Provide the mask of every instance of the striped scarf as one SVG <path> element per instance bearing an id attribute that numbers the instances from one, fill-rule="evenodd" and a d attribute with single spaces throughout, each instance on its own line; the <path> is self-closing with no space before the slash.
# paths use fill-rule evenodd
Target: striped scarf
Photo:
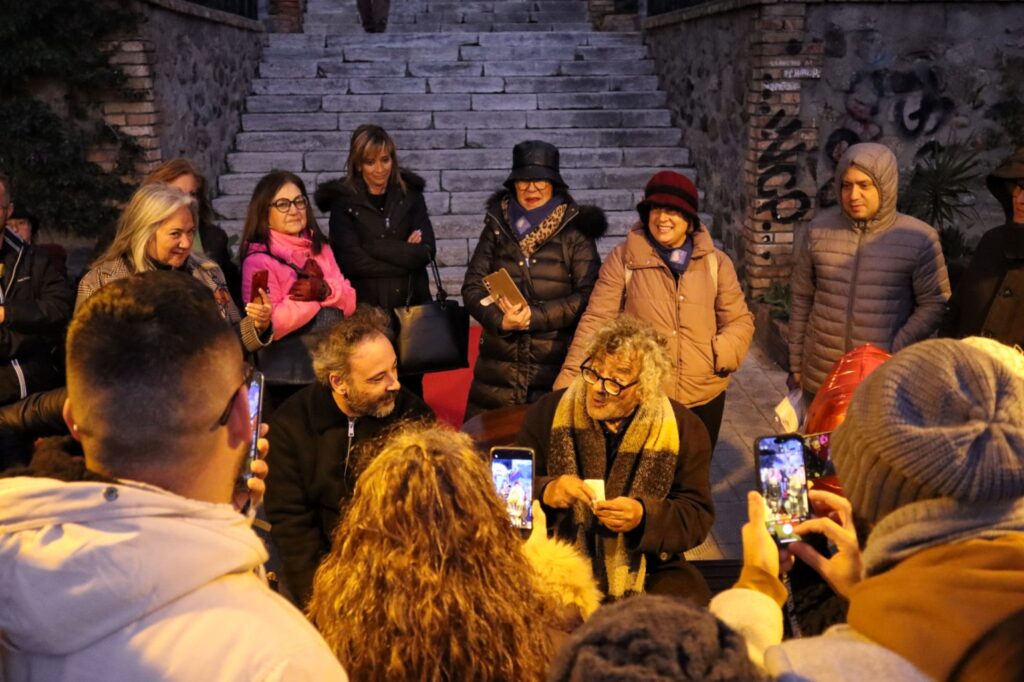
<path id="1" fill-rule="evenodd" d="M 663 394 L 641 404 L 624 434 L 610 471 L 606 471 L 607 461 L 606 442 L 601 424 L 589 417 L 586 408 L 586 383 L 578 376 L 562 397 L 556 409 L 550 437 L 548 473 L 553 476 L 571 474 L 583 479 L 604 479 L 607 500 L 621 496 L 666 498 L 672 483 L 680 448 L 678 425 L 669 399 Z M 572 509 L 576 547 L 592 559 L 594 572 L 606 594 L 613 597 L 643 592 L 646 575 L 646 559 L 641 552 L 628 552 L 623 534 L 612 532 L 598 522 L 587 504 L 576 503 Z"/>

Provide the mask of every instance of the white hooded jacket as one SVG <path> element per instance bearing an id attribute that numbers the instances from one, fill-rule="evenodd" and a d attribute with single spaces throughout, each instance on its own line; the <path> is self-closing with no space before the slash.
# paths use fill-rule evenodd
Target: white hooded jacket
<path id="1" fill-rule="evenodd" d="M 151 486 L 134 483 L 61 482 L 54 479 L 21 477 L 0 480 L 0 678 L 5 682 L 87 680 L 347 680 L 343 669 L 314 628 L 285 600 L 271 591 L 254 572 L 268 556 L 246 519 L 229 506 L 191 500 Z"/>

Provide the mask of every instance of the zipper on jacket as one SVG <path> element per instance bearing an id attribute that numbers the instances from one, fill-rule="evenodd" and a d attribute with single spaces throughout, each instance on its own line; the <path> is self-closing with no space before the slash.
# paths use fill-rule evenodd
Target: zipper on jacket
<path id="1" fill-rule="evenodd" d="M 844 354 L 853 349 L 850 348 L 853 326 L 853 320 L 852 316 L 859 274 L 859 264 L 861 256 L 861 246 L 863 238 L 866 233 L 866 226 L 862 229 L 857 227 L 858 237 L 852 270 L 851 283 L 846 311 L 846 322 L 843 348 L 844 346 Z"/>
<path id="2" fill-rule="evenodd" d="M 350 464 L 350 457 L 352 449 L 352 444 L 355 437 L 355 430 L 357 418 L 353 417 L 348 417 L 348 439 L 346 451 L 343 477 L 346 481 Z"/>

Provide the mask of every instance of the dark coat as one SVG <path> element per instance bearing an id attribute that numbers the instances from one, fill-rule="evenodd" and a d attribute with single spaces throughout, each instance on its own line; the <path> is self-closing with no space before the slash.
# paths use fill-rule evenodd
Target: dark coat
<path id="1" fill-rule="evenodd" d="M 960 338 L 975 335 L 990 337 L 1009 345 L 1024 345 L 1024 224 L 1014 222 L 1011 187 L 1013 182 L 1024 179 L 1024 148 L 1020 148 L 987 177 L 987 187 L 1004 208 L 1006 223 L 990 230 L 983 235 L 971 260 L 948 304 L 941 335 Z"/>
<path id="2" fill-rule="evenodd" d="M 647 557 L 648 574 L 646 591 L 656 593 L 683 593 L 699 602 L 707 603 L 710 596 L 706 583 L 694 567 L 685 560 L 683 552 L 702 543 L 712 527 L 714 515 L 710 481 L 711 446 L 707 431 L 700 419 L 690 410 L 676 401 L 671 402 L 679 429 L 680 451 L 673 480 L 665 500 L 642 499 L 644 518 L 639 527 L 625 534 L 627 552 L 644 552 Z M 535 499 L 542 499 L 544 489 L 555 477 L 548 473 L 548 458 L 552 426 L 558 404 L 565 392 L 560 390 L 541 398 L 529 408 L 517 439 L 519 445 L 532 448 L 535 453 Z M 572 510 L 551 508 L 544 505 L 549 525 L 556 534 L 572 542 L 576 536 Z M 601 477 L 595 472 L 581 472 L 581 477 Z"/>
<path id="3" fill-rule="evenodd" d="M 603 210 L 593 206 L 579 206 L 566 195 L 567 206 L 560 228 L 527 259 L 522 252 L 515 232 L 501 206 L 509 191 L 501 189 L 488 200 L 484 229 L 466 271 L 462 294 L 467 309 L 483 328 L 466 414 L 467 419 L 484 410 L 531 402 L 550 390 L 568 351 L 576 326 L 586 307 L 595 284 L 601 263 L 595 242 L 608 228 Z M 529 303 L 531 310 L 530 329 L 523 332 L 507 332 L 500 329 L 503 314 L 497 305 L 484 306 L 482 302 L 488 295 L 482 278 L 504 267 Z"/>
<path id="4" fill-rule="evenodd" d="M 431 298 L 426 268 L 435 251 L 435 237 L 423 195 L 425 180 L 403 169 L 402 176 L 407 188 L 404 193 L 396 184 L 389 187 L 383 212 L 370 203 L 365 183 L 357 178 L 358 192 L 354 192 L 339 179 L 319 186 L 314 199 L 322 212 L 330 212 L 329 232 L 330 242 L 341 271 L 355 287 L 358 301 L 389 310 L 402 305 L 424 303 Z M 417 229 L 422 231 L 422 243 L 412 245 L 406 239 Z"/>
<path id="5" fill-rule="evenodd" d="M 221 269 L 229 291 L 236 305 L 240 308 L 244 308 L 245 303 L 241 299 L 241 271 L 232 258 L 229 245 L 229 239 L 225 231 L 217 225 L 200 221 L 198 230 L 205 255 L 214 261 Z"/>
<path id="6" fill-rule="evenodd" d="M 0 274 L 0 305 L 4 310 L 4 319 L 0 329 L 0 404 L 9 404 L 31 393 L 55 387 L 62 383 L 62 338 L 72 312 L 74 294 L 64 277 L 53 267 L 48 256 L 23 241 L 11 230 L 0 230 L 0 263 L 2 267 Z"/>
<path id="7" fill-rule="evenodd" d="M 277 409 L 270 420 L 267 490 L 265 505 L 267 516 L 272 525 L 272 537 L 279 550 L 288 587 L 300 605 L 308 601 L 316 568 L 330 549 L 332 535 L 340 517 L 340 510 L 351 497 L 360 469 L 360 455 L 368 456 L 361 444 L 370 444 L 402 420 L 433 419 L 433 412 L 422 400 L 404 388 L 400 391 L 394 411 L 386 418 L 362 417 L 352 420 L 339 410 L 329 388 L 317 382 L 300 390 Z M 349 439 L 349 429 L 354 422 L 354 437 Z"/>

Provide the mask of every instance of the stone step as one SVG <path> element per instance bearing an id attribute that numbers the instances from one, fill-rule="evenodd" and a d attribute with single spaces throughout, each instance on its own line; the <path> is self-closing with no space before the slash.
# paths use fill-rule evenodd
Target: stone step
<path id="1" fill-rule="evenodd" d="M 610 129 L 531 129 L 528 137 L 545 140 L 559 147 L 665 147 L 679 144 L 682 132 L 676 128 L 623 128 Z M 392 135 L 398 148 L 403 150 L 476 148 L 491 149 L 510 149 L 525 138 L 524 130 L 468 129 L 446 130 L 393 130 Z M 342 131 L 288 131 L 240 132 L 236 137 L 236 152 L 313 151 L 347 149 L 352 130 Z"/>
<path id="2" fill-rule="evenodd" d="M 582 21 L 561 21 L 549 20 L 529 22 L 480 21 L 455 23 L 438 21 L 422 15 L 408 18 L 399 17 L 394 21 L 390 21 L 387 30 L 391 34 L 407 32 L 417 33 L 426 32 L 456 31 L 477 33 L 490 32 L 497 33 L 520 32 L 582 32 L 590 28 L 589 23 Z M 351 19 L 338 19 L 321 22 L 304 22 L 303 33 L 318 35 L 357 34 L 363 33 L 363 29 L 359 23 Z"/>
<path id="3" fill-rule="evenodd" d="M 459 62 L 455 48 L 440 49 L 433 52 L 419 48 L 410 48 L 408 52 L 417 52 L 417 59 L 408 63 L 397 58 L 393 61 L 382 57 L 376 60 L 357 61 L 338 58 L 308 59 L 277 59 L 260 62 L 258 74 L 260 79 L 307 79 L 349 77 L 357 78 L 388 77 L 404 77 L 406 73 L 432 75 L 504 77 L 603 76 L 653 75 L 655 71 L 654 61 L 649 59 L 619 60 L 540 61 L 532 60 L 477 61 Z"/>
<path id="4" fill-rule="evenodd" d="M 682 167 L 690 164 L 687 149 L 677 147 L 647 147 L 643 148 L 561 148 L 560 162 L 562 169 L 647 166 L 652 167 Z M 322 172 L 343 173 L 347 151 L 346 146 L 333 151 L 287 152 L 232 152 L 227 155 L 228 171 L 238 173 L 264 173 L 276 168 Z M 508 169 L 510 164 L 510 153 L 499 154 L 492 150 L 476 149 L 422 150 L 400 150 L 399 155 L 402 165 L 418 172 L 422 169 Z"/>
<path id="5" fill-rule="evenodd" d="M 438 205 L 432 212 L 444 213 L 449 211 L 448 202 L 450 197 L 452 213 L 470 212 L 460 207 L 475 205 L 502 186 L 508 175 L 508 168 L 492 169 L 447 170 L 443 169 L 422 170 L 403 161 L 409 169 L 435 181 L 427 183 L 427 193 Z M 562 168 L 562 175 L 575 197 L 578 192 L 589 192 L 595 196 L 603 192 L 612 192 L 609 202 L 631 206 L 640 200 L 633 195 L 640 192 L 650 177 L 660 170 L 660 167 L 585 168 Z M 234 172 L 219 177 L 218 188 L 223 196 L 249 196 L 265 172 Z M 345 172 L 341 168 L 317 172 L 297 171 L 310 192 L 319 184 L 343 176 Z M 234 206 L 221 213 L 228 218 L 244 218 L 244 207 Z M 631 193 L 628 200 L 613 195 L 615 191 Z M 273 167 L 298 171 L 299 164 Z M 695 173 L 690 169 L 680 169 L 681 172 L 693 178 Z M 282 157 L 279 161 L 288 161 L 288 157 Z M 600 204 L 608 209 L 615 206 Z"/>
<path id="6" fill-rule="evenodd" d="M 633 92 L 555 92 L 539 94 L 512 92 L 492 94 L 479 93 L 467 94 L 430 94 L 415 92 L 408 95 L 398 95 L 378 93 L 356 94 L 333 94 L 350 88 L 333 78 L 330 83 L 324 83 L 329 79 L 305 79 L 309 88 L 302 88 L 300 81 L 284 81 L 272 83 L 267 80 L 255 81 L 253 88 L 258 95 L 274 96 L 274 100 L 266 100 L 267 105 L 301 108 L 312 106 L 312 100 L 306 96 L 320 96 L 320 111 L 341 113 L 387 111 L 407 111 L 422 107 L 429 111 L 435 102 L 443 111 L 546 110 L 596 110 L 656 109 L 666 107 L 666 93 L 659 91 Z M 383 86 L 378 78 L 369 83 L 364 79 L 355 84 L 356 90 L 371 90 Z M 286 102 L 287 95 L 297 95 L 293 103 Z M 414 94 L 420 99 L 410 99 Z"/>
<path id="7" fill-rule="evenodd" d="M 417 33 L 413 32 L 374 34 L 360 33 L 352 35 L 267 34 L 264 55 L 291 54 L 297 57 L 311 57 L 310 50 L 343 48 L 357 45 L 421 47 L 435 44 L 441 47 L 469 45 L 500 49 L 505 48 L 528 47 L 541 42 L 562 48 L 578 46 L 611 47 L 634 47 L 644 44 L 640 32 L 606 33 L 585 30 L 581 31 L 539 35 L 534 32 L 509 32 L 499 33 L 487 32 L 480 36 L 467 32 L 463 33 L 439 34 L 433 32 Z"/>
<path id="8" fill-rule="evenodd" d="M 242 129 L 247 132 L 268 131 L 312 131 L 353 130 L 364 123 L 373 123 L 388 129 L 483 129 L 492 128 L 511 129 L 583 128 L 652 127 L 671 127 L 670 112 L 664 108 L 643 110 L 495 111 L 470 111 L 448 112 L 432 110 L 418 110 L 405 112 L 339 113 L 298 113 L 294 112 L 252 113 L 242 115 Z"/>

